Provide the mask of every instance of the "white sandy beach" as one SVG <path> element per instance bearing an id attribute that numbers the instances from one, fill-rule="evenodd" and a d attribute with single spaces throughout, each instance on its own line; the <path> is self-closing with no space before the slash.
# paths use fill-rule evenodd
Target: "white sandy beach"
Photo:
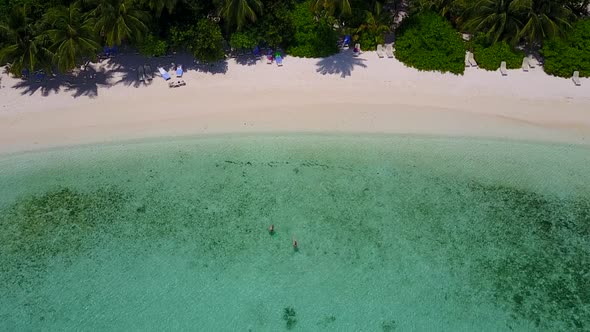
<path id="1" fill-rule="evenodd" d="M 130 69 L 105 62 L 94 66 L 99 73 L 96 78 L 68 87 L 47 82 L 48 89 L 3 74 L 0 92 L 0 152 L 5 153 L 73 145 L 152 137 L 221 133 L 309 132 L 334 133 L 403 133 L 437 135 L 490 137 L 590 144 L 590 80 L 583 77 L 581 86 L 574 86 L 571 80 L 547 76 L 539 66 L 526 73 L 520 70 L 510 70 L 507 76 L 474 68 L 467 68 L 464 76 L 419 71 L 406 67 L 395 59 L 378 58 L 374 52 L 365 52 L 358 59 L 345 52 L 327 59 L 305 59 L 286 57 L 283 68 L 261 61 L 251 64 L 237 63 L 235 59 L 228 59 L 226 73 L 213 73 L 201 70 L 192 64 L 185 64 L 184 87 L 172 89 L 157 74 L 150 84 L 138 83 Z M 159 59 L 170 66 L 170 62 L 184 63 L 177 59 Z"/>

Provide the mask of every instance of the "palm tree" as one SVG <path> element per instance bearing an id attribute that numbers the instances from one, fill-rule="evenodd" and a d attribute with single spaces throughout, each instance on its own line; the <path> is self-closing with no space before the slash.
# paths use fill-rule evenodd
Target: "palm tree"
<path id="1" fill-rule="evenodd" d="M 318 12 L 324 10 L 330 15 L 334 15 L 334 14 L 338 13 L 338 15 L 347 15 L 352 13 L 351 5 L 350 4 L 350 0 L 312 0 L 311 5 L 312 10 Z"/>
<path id="2" fill-rule="evenodd" d="M 379 44 L 382 44 L 384 40 L 384 34 L 390 30 L 391 17 L 388 13 L 383 11 L 381 3 L 377 2 L 376 1 L 373 11 L 365 11 L 366 17 L 365 22 L 358 27 L 357 32 L 362 35 L 364 34 L 372 37 L 372 39 L 369 46 L 372 48 Z M 367 46 L 362 45 L 364 49 Z"/>
<path id="3" fill-rule="evenodd" d="M 458 0 L 419 0 L 419 6 L 423 9 L 432 10 L 437 12 L 444 17 L 449 18 L 452 11 L 457 5 Z"/>
<path id="4" fill-rule="evenodd" d="M 45 32 L 52 42 L 50 48 L 54 54 L 54 61 L 60 71 L 64 72 L 73 69 L 77 65 L 79 60 L 85 57 L 94 58 L 99 47 L 101 46 L 97 43 L 93 19 L 87 15 L 83 15 L 80 9 L 80 4 L 76 2 L 67 7 L 60 7 L 49 10 L 44 17 L 46 24 L 51 28 Z"/>
<path id="5" fill-rule="evenodd" d="M 545 39 L 561 35 L 565 29 L 571 28 L 570 22 L 573 17 L 571 10 L 560 2 L 549 0 L 532 0 L 532 4 L 526 14 L 526 19 L 519 35 L 530 45 L 541 42 Z"/>
<path id="6" fill-rule="evenodd" d="M 257 19 L 257 13 L 262 12 L 262 2 L 259 0 L 223 0 L 221 7 L 218 14 L 223 18 L 228 28 L 235 26 L 239 31 L 247 21 L 255 22 Z"/>
<path id="7" fill-rule="evenodd" d="M 529 4 L 530 0 L 481 0 L 473 3 L 466 13 L 468 18 L 463 27 L 474 33 L 479 32 L 486 34 L 492 43 L 502 40 L 506 40 L 514 44 L 518 41 L 523 25 L 521 18 L 523 13 L 529 10 Z"/>
<path id="8" fill-rule="evenodd" d="M 98 0 L 98 3 L 92 14 L 95 19 L 95 29 L 105 40 L 107 46 L 121 45 L 124 40 L 129 40 L 136 41 L 141 39 L 148 29 L 146 24 L 149 17 L 147 13 L 134 7 L 132 0 Z"/>
<path id="9" fill-rule="evenodd" d="M 10 63 L 10 72 L 15 75 L 20 75 L 24 70 L 28 70 L 32 72 L 39 69 L 50 69 L 51 52 L 47 49 L 48 41 L 46 36 L 38 33 L 39 31 L 38 27 L 28 15 L 29 11 L 26 5 L 16 6 L 7 20 L 6 24 L 0 25 L 0 32 L 5 38 L 7 45 L 0 50 L 0 63 Z"/>
<path id="10" fill-rule="evenodd" d="M 147 6 L 149 8 L 154 12 L 156 17 L 160 17 L 163 10 L 163 9 L 167 9 L 169 14 L 171 14 L 178 2 L 178 0 L 140 0 L 140 3 Z"/>

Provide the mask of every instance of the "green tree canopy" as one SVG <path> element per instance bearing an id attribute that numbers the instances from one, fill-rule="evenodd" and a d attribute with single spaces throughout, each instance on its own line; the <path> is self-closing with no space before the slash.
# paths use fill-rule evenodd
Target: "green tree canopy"
<path id="1" fill-rule="evenodd" d="M 464 28 L 474 33 L 482 32 L 494 43 L 500 41 L 507 41 L 512 44 L 518 43 L 518 36 L 520 36 L 523 24 L 522 19 L 522 13 L 528 11 L 530 0 L 480 0 L 472 3 L 466 13 L 468 19 L 465 21 Z"/>
<path id="2" fill-rule="evenodd" d="M 198 59 L 204 62 L 209 63 L 221 60 L 225 57 L 223 46 L 224 39 L 221 32 L 219 25 L 208 19 L 201 19 L 197 24 L 195 31 L 196 35 L 196 39 L 194 40 L 194 44 L 192 48 L 194 56 Z"/>
<path id="3" fill-rule="evenodd" d="M 139 0 L 140 3 L 153 11 L 156 17 L 160 17 L 164 9 L 168 9 L 167 10 L 170 15 L 176 7 L 178 3 L 178 0 Z"/>
<path id="4" fill-rule="evenodd" d="M 365 50 L 375 49 L 378 44 L 384 44 L 384 37 L 386 32 L 390 31 L 391 16 L 387 12 L 383 11 L 383 8 L 380 2 L 376 2 L 372 11 L 365 11 L 365 21 L 358 27 L 357 32 L 360 37 L 361 48 Z"/>
<path id="5" fill-rule="evenodd" d="M 523 26 L 518 37 L 523 39 L 530 44 L 539 43 L 546 39 L 555 37 L 563 34 L 565 30 L 571 28 L 570 21 L 574 17 L 571 11 L 564 2 L 557 0 L 529 0 L 526 6 L 527 9 L 524 15 Z"/>
<path id="6" fill-rule="evenodd" d="M 489 44 L 488 39 L 484 36 L 479 36 L 474 39 L 473 48 L 474 56 L 478 64 L 478 67 L 486 70 L 493 71 L 497 70 L 500 66 L 502 61 L 505 61 L 508 69 L 516 69 L 521 67 L 524 54 L 524 52 L 515 50 L 505 41 L 501 41 L 493 44 Z"/>
<path id="7" fill-rule="evenodd" d="M 220 15 L 224 20 L 228 28 L 235 27 L 239 30 L 249 21 L 254 23 L 257 19 L 257 13 L 262 13 L 262 2 L 259 0 L 222 0 L 222 4 L 219 11 Z"/>
<path id="8" fill-rule="evenodd" d="M 309 3 L 305 2 L 297 5 L 291 16 L 292 25 L 295 32 L 293 44 L 287 51 L 291 55 L 302 57 L 323 57 L 331 55 L 338 52 L 337 41 L 337 36 L 331 25 L 323 18 L 318 19 L 313 13 L 309 11 Z"/>
<path id="9" fill-rule="evenodd" d="M 50 69 L 51 64 L 50 61 L 52 54 L 48 48 L 49 44 L 48 38 L 44 35 L 39 33 L 40 29 L 38 25 L 29 16 L 29 7 L 25 5 L 14 7 L 10 15 L 6 19 L 6 23 L 0 25 L 0 32 L 6 41 L 6 45 L 0 51 L 0 63 L 10 63 L 10 72 L 16 75 L 20 75 L 25 69 L 32 71 L 39 69 Z"/>
<path id="10" fill-rule="evenodd" d="M 79 60 L 83 58 L 94 59 L 100 46 L 96 39 L 93 19 L 89 15 L 85 15 L 81 12 L 79 2 L 75 2 L 68 7 L 56 7 L 47 12 L 44 18 L 44 23 L 50 28 L 45 33 L 48 35 L 52 43 L 50 49 L 54 55 L 54 62 L 57 66 L 58 70 L 65 72 L 76 67 Z"/>
<path id="11" fill-rule="evenodd" d="M 149 20 L 149 16 L 146 12 L 135 7 L 134 3 L 130 0 L 98 0 L 97 4 L 92 13 L 95 19 L 95 28 L 104 39 L 108 46 L 121 45 L 124 40 L 133 41 L 140 41 L 148 29 L 146 24 Z"/>
<path id="12" fill-rule="evenodd" d="M 315 12 L 324 11 L 330 15 L 344 15 L 351 14 L 352 10 L 350 0 L 311 0 L 310 4 L 310 8 Z"/>
<path id="13" fill-rule="evenodd" d="M 464 71 L 465 44 L 458 33 L 445 18 L 433 12 L 424 12 L 410 17 L 403 22 L 399 30 L 399 34 L 396 43 L 395 57 L 407 65 L 420 70 L 432 70 L 444 72 L 450 72 L 461 75 Z"/>
<path id="14" fill-rule="evenodd" d="M 486 34 L 493 43 L 500 41 L 508 41 L 512 46 L 523 40 L 532 45 L 540 43 L 545 39 L 554 37 L 563 34 L 570 26 L 570 22 L 574 17 L 566 2 L 559 0 L 479 0 L 471 4 L 465 13 L 466 20 L 462 27 L 474 33 L 480 32 Z"/>
<path id="15" fill-rule="evenodd" d="M 541 50 L 541 52 L 545 59 L 544 70 L 549 74 L 562 77 L 570 77 L 574 71 L 579 71 L 581 76 L 590 77 L 590 18 L 586 18 L 573 24 L 571 31 L 567 36 L 553 38 L 546 43 Z"/>

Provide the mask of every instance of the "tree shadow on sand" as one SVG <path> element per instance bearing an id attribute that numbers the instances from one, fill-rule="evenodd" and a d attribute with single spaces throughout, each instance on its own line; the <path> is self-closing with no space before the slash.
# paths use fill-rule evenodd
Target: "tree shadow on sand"
<path id="1" fill-rule="evenodd" d="M 62 92 L 71 93 L 73 98 L 84 97 L 93 98 L 98 96 L 101 86 L 106 88 L 120 84 L 128 87 L 139 88 L 150 85 L 155 80 L 162 78 L 158 71 L 158 67 L 162 67 L 173 75 L 174 68 L 178 65 L 182 65 L 184 72 L 191 71 L 197 71 L 214 74 L 225 74 L 229 68 L 226 60 L 211 64 L 202 64 L 198 62 L 189 54 L 178 54 L 161 57 L 146 57 L 138 54 L 126 53 L 110 58 L 99 64 L 94 64 L 75 70 L 71 73 L 55 75 L 39 80 L 33 77 L 29 79 L 19 81 L 11 87 L 22 91 L 20 95 L 33 95 L 39 91 L 43 97 Z M 141 81 L 137 71 L 140 66 L 148 70 L 147 75 L 150 79 Z"/>
<path id="2" fill-rule="evenodd" d="M 228 64 L 226 60 L 223 60 L 218 62 L 212 63 L 203 63 L 195 62 L 195 66 L 197 71 L 205 73 L 214 74 L 212 75 L 219 74 L 223 74 L 227 73 L 228 69 Z"/>
<path id="3" fill-rule="evenodd" d="M 317 68 L 318 67 L 315 71 L 323 75 L 339 75 L 343 78 L 350 76 L 355 67 L 366 68 L 365 59 L 353 57 L 351 52 L 341 52 L 341 53 L 319 60 L 316 64 Z"/>
<path id="4" fill-rule="evenodd" d="M 107 88 L 117 85 L 121 85 L 132 88 L 139 88 L 151 85 L 154 80 L 162 79 L 158 69 L 160 67 L 169 72 L 173 78 L 175 69 L 180 64 L 184 72 L 195 71 L 214 75 L 228 73 L 228 59 L 212 63 L 203 63 L 196 60 L 191 54 L 181 53 L 159 57 L 148 57 L 129 52 L 104 60 L 100 63 L 91 64 L 80 69 L 76 69 L 71 73 L 54 75 L 38 81 L 34 78 L 26 80 L 20 80 L 11 87 L 15 89 L 22 90 L 20 95 L 32 95 L 40 92 L 43 97 L 62 92 L 70 93 L 73 98 L 84 97 L 93 98 L 98 96 L 101 88 Z M 264 58 L 251 54 L 243 54 L 234 59 L 237 64 L 248 66 L 255 65 Z M 138 67 L 144 68 L 149 79 L 140 81 Z"/>
<path id="5" fill-rule="evenodd" d="M 239 55 L 236 57 L 234 59 L 236 63 L 241 65 L 250 66 L 256 65 L 258 61 L 261 61 L 261 56 L 252 54 L 248 54 L 250 55 Z"/>
<path id="6" fill-rule="evenodd" d="M 149 86 L 156 79 L 160 77 L 158 70 L 158 67 L 162 67 L 168 70 L 175 65 L 173 57 L 148 57 L 137 54 L 125 54 L 109 59 L 109 62 L 104 66 L 110 71 L 114 77 L 113 85 L 123 85 L 128 87 L 139 88 L 143 86 Z M 146 79 L 142 81 L 139 76 L 139 67 L 145 70 Z M 187 66 L 182 64 L 185 71 L 187 70 Z"/>
<path id="7" fill-rule="evenodd" d="M 21 89 L 21 95 L 33 95 L 39 90 L 42 96 L 49 96 L 52 92 L 56 94 L 60 91 L 63 84 L 59 78 L 60 77 L 52 77 L 52 78 L 39 81 L 32 79 L 28 79 L 19 81 L 11 88 Z"/>
<path id="8" fill-rule="evenodd" d="M 12 88 L 17 89 L 22 89 L 21 95 L 32 95 L 39 91 L 42 96 L 48 96 L 52 93 L 56 94 L 63 90 L 67 92 L 72 91 L 72 97 L 76 98 L 82 96 L 86 96 L 92 98 L 98 96 L 98 86 L 108 86 L 111 73 L 103 69 L 98 71 L 89 66 L 83 70 L 73 73 L 54 75 L 37 79 L 32 77 L 28 79 L 24 79 L 17 82 Z"/>
<path id="9" fill-rule="evenodd" d="M 91 67 L 88 67 L 75 76 L 71 75 L 69 79 L 64 82 L 66 92 L 72 92 L 72 97 L 77 98 L 83 96 L 93 98 L 98 96 L 98 87 L 108 87 L 112 76 L 111 72 L 103 68 L 97 70 Z"/>

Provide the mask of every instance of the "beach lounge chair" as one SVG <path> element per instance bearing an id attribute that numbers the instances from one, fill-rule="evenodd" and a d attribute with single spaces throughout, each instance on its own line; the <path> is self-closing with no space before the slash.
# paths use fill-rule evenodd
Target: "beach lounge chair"
<path id="1" fill-rule="evenodd" d="M 384 52 L 383 45 L 379 44 L 378 46 L 377 44 L 377 51 L 376 51 L 379 58 L 383 58 L 384 57 L 384 53 L 382 52 Z"/>
<path id="2" fill-rule="evenodd" d="M 117 46 L 110 47 L 105 45 L 103 49 L 104 55 L 105 57 L 109 58 L 113 57 L 117 54 L 118 50 Z"/>
<path id="3" fill-rule="evenodd" d="M 538 65 L 538 62 L 535 57 L 531 54 L 529 54 L 527 58 L 528 62 L 530 68 L 535 68 L 536 65 Z"/>
<path id="4" fill-rule="evenodd" d="M 30 72 L 29 72 L 28 68 L 26 68 L 22 70 L 22 73 L 21 78 L 25 80 L 29 79 Z"/>
<path id="5" fill-rule="evenodd" d="M 175 80 L 168 83 L 170 84 L 168 84 L 170 88 L 174 88 L 186 85 L 185 81 L 181 79 L 177 79 L 179 80 Z"/>
<path id="6" fill-rule="evenodd" d="M 152 80 L 154 76 L 154 74 L 150 66 L 148 65 L 144 65 L 144 70 L 145 76 L 147 80 Z"/>
<path id="7" fill-rule="evenodd" d="M 37 83 L 41 83 L 45 78 L 45 73 L 42 71 L 36 71 L 35 74 L 35 80 Z"/>
<path id="8" fill-rule="evenodd" d="M 176 70 L 176 77 L 179 78 L 183 76 L 183 70 L 182 65 L 178 65 L 177 69 Z"/>
<path id="9" fill-rule="evenodd" d="M 283 61 L 283 59 L 281 55 L 277 55 L 275 58 L 277 65 L 278 66 L 280 67 L 283 66 L 282 59 Z"/>
<path id="10" fill-rule="evenodd" d="M 579 71 L 574 71 L 572 78 L 572 80 L 576 86 L 580 86 L 581 84 L 581 82 L 579 76 Z"/>
<path id="11" fill-rule="evenodd" d="M 524 57 L 522 63 L 522 68 L 524 72 L 528 72 L 530 67 L 529 64 L 528 58 L 526 57 Z"/>
<path id="12" fill-rule="evenodd" d="M 392 58 L 394 57 L 393 50 L 393 45 L 391 44 L 387 44 L 385 48 L 385 53 L 388 58 Z"/>
<path id="13" fill-rule="evenodd" d="M 143 66 L 140 66 L 137 68 L 138 80 L 141 82 L 145 81 L 145 70 Z"/>
<path id="14" fill-rule="evenodd" d="M 269 49 L 267 53 L 267 64 L 272 64 L 274 59 L 273 57 L 273 53 L 272 50 Z"/>
<path id="15" fill-rule="evenodd" d="M 351 37 L 350 35 L 346 35 L 343 40 L 342 44 L 342 48 L 346 50 L 347 49 L 349 48 L 350 40 L 351 42 Z"/>
<path id="16" fill-rule="evenodd" d="M 502 61 L 500 67 L 500 71 L 502 75 L 502 76 L 506 76 L 507 74 L 506 62 L 504 61 Z"/>
<path id="17" fill-rule="evenodd" d="M 170 80 L 171 77 L 169 73 L 161 67 L 158 67 L 158 70 L 163 79 L 166 81 Z"/>
<path id="18" fill-rule="evenodd" d="M 361 53 L 360 44 L 358 43 L 356 43 L 353 50 L 353 56 L 359 56 Z"/>
<path id="19" fill-rule="evenodd" d="M 468 61 L 470 65 L 470 66 L 475 67 L 479 66 L 478 65 L 475 59 L 474 58 L 474 54 L 471 52 L 469 52 L 468 57 Z"/>

